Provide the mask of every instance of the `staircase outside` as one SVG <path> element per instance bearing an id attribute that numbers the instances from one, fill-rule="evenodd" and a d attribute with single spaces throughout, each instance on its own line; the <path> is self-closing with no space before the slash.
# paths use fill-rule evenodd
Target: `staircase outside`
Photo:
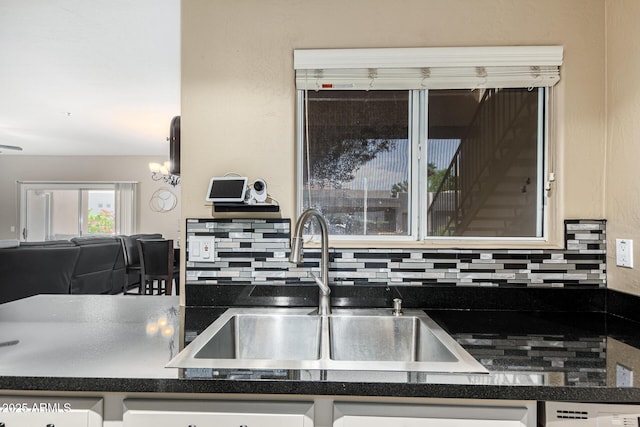
<path id="1" fill-rule="evenodd" d="M 537 227 L 538 159 L 538 91 L 529 91 L 525 89 L 495 89 L 486 91 L 466 132 L 436 192 L 432 195 L 429 210 L 429 234 L 433 236 L 514 237 L 535 236 Z"/>

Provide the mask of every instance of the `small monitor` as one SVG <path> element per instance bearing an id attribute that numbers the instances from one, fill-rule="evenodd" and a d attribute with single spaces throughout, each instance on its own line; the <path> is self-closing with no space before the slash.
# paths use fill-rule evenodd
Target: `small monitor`
<path id="1" fill-rule="evenodd" d="M 240 203 L 245 201 L 245 194 L 247 187 L 247 177 L 213 177 L 210 181 L 206 197 L 206 201 L 215 203 L 219 202 Z"/>

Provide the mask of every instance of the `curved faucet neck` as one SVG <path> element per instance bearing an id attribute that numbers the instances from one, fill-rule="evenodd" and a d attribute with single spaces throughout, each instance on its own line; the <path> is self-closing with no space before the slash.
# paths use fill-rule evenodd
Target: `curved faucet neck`
<path id="1" fill-rule="evenodd" d="M 330 313 L 329 294 L 329 290 L 328 265 L 329 261 L 328 252 L 328 226 L 322 214 L 317 209 L 306 209 L 299 217 L 297 221 L 295 231 L 292 237 L 291 248 L 291 262 L 298 263 L 302 262 L 302 237 L 304 225 L 311 219 L 315 218 L 320 226 L 321 250 L 321 257 L 320 262 L 321 276 L 319 280 L 323 285 L 318 284 L 320 288 L 320 293 L 319 314 L 325 315 Z"/>

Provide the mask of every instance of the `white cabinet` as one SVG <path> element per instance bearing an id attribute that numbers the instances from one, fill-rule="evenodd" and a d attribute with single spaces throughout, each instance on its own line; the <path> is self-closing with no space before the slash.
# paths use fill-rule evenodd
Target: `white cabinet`
<path id="1" fill-rule="evenodd" d="M 136 399 L 126 399 L 124 403 L 123 427 L 206 427 L 210 426 L 231 427 L 313 427 L 313 403 L 307 402 L 235 401 L 140 400 Z"/>
<path id="2" fill-rule="evenodd" d="M 536 402 L 512 402 L 504 403 L 492 401 L 479 401 L 475 403 L 470 402 L 452 403 L 446 402 L 440 403 L 408 404 L 336 403 L 334 409 L 334 420 L 333 427 L 470 427 L 536 427 Z"/>
<path id="3" fill-rule="evenodd" d="M 103 409 L 102 399 L 82 398 L 64 398 L 8 396 L 0 396 L 0 426 L 6 427 L 99 427 L 103 425 L 102 413 Z"/>

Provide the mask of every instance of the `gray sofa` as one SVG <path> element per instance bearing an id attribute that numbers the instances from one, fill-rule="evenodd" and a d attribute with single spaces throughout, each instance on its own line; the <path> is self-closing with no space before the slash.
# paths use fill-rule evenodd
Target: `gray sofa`
<path id="1" fill-rule="evenodd" d="M 141 236 L 162 237 L 158 234 L 132 236 L 102 237 L 85 236 L 74 238 L 69 241 L 64 240 L 41 242 L 21 242 L 18 247 L 0 248 L 0 303 L 7 302 L 39 294 L 117 294 L 135 284 L 135 273 L 129 271 L 129 264 L 125 255 L 125 241 L 133 240 L 134 246 Z"/>
<path id="2" fill-rule="evenodd" d="M 125 271 L 125 265 L 121 241 L 115 237 L 100 237 L 84 236 L 70 239 L 73 243 L 80 247 L 80 253 L 74 271 L 70 286 L 70 294 L 114 294 L 120 292 L 124 283 Z"/>
<path id="3" fill-rule="evenodd" d="M 48 241 L 50 242 L 22 243 L 18 247 L 0 249 L 0 303 L 11 301 L 42 293 L 55 294 L 68 294 L 75 266 L 80 254 L 80 248 L 70 241 Z"/>

